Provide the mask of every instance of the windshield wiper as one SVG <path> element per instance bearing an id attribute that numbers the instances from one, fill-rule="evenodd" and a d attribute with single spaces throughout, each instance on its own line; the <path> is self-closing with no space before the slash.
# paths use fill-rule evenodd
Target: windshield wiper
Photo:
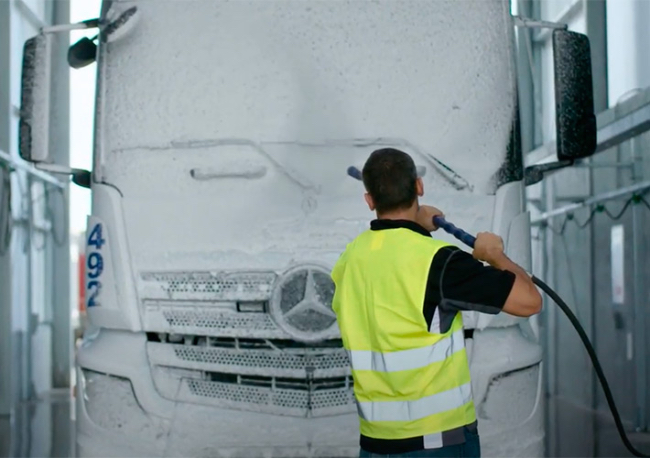
<path id="1" fill-rule="evenodd" d="M 429 161 L 440 175 L 457 190 L 461 190 L 468 189 L 471 193 L 475 187 L 465 178 L 463 177 L 441 160 L 429 153 L 424 154 L 414 145 L 408 141 L 400 138 L 391 138 L 377 137 L 375 138 L 356 138 L 345 141 L 331 141 L 326 143 L 343 144 L 348 144 L 359 147 L 380 146 L 397 147 L 399 146 L 408 148 Z"/>

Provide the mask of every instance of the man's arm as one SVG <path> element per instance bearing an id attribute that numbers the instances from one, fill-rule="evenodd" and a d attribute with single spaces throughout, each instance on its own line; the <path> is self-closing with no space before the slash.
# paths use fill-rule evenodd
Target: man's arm
<path id="1" fill-rule="evenodd" d="M 488 314 L 497 314 L 503 311 L 516 316 L 529 316 L 539 311 L 541 307 L 541 298 L 530 278 L 523 269 L 507 258 L 503 252 L 501 239 L 491 234 L 479 234 L 474 255 L 451 246 L 440 249 L 433 258 L 430 270 L 423 312 L 427 325 L 432 333 L 446 333 L 458 311 L 476 311 Z M 486 257 L 491 265 L 486 265 L 482 262 Z"/>
<path id="2" fill-rule="evenodd" d="M 497 269 L 514 273 L 516 277 L 511 290 L 503 306 L 503 311 L 515 316 L 526 317 L 539 313 L 542 306 L 542 299 L 540 294 L 529 275 L 519 266 L 510 260 L 505 254 L 503 250 L 503 243 L 502 239 L 494 234 L 488 233 L 478 233 L 473 256 L 477 259 L 486 262 Z"/>
<path id="3" fill-rule="evenodd" d="M 473 255 L 476 259 L 486 262 L 498 270 L 511 272 L 515 274 L 515 281 L 504 304 L 494 302 L 483 304 L 492 308 L 479 310 L 488 313 L 497 313 L 493 309 L 501 306 L 502 310 L 514 316 L 527 317 L 540 312 L 542 304 L 541 296 L 527 273 L 519 266 L 513 262 L 505 255 L 502 238 L 494 234 L 485 232 L 478 234 Z M 429 206 L 419 206 L 416 218 L 417 222 L 430 231 L 434 231 L 438 229 L 433 222 L 434 216 L 445 216 L 439 209 Z M 485 276 L 486 283 L 490 281 L 487 277 L 491 275 L 496 283 L 491 288 L 506 288 L 508 284 L 484 269 L 482 274 L 477 274 L 476 266 L 467 266 L 463 267 L 468 270 L 467 277 L 473 279 L 475 284 L 469 281 L 465 287 L 490 288 L 481 284 L 480 278 L 476 281 L 476 277 L 481 275 Z M 470 305 L 470 301 L 457 301 Z M 445 283 L 440 283 L 441 289 Z M 432 270 L 436 267 L 432 264 Z M 462 274 L 458 277 L 463 278 Z"/>
<path id="4" fill-rule="evenodd" d="M 451 326 L 454 319 L 459 311 L 476 311 L 488 314 L 497 314 L 501 312 L 516 280 L 516 274 L 485 265 L 471 256 L 472 255 L 456 247 L 450 246 L 439 249 L 432 261 L 428 279 L 423 313 L 429 330 L 433 333 L 446 333 Z"/>

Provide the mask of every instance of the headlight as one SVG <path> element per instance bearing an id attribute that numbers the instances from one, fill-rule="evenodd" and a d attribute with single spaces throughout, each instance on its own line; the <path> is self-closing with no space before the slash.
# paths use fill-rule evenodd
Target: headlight
<path id="1" fill-rule="evenodd" d="M 484 403 L 480 407 L 478 413 L 480 418 L 491 420 L 503 425 L 514 427 L 523 423 L 530 419 L 538 407 L 541 387 L 540 364 L 502 374 L 491 381 L 486 394 Z"/>
<path id="2" fill-rule="evenodd" d="M 81 390 L 82 399 L 77 401 L 83 402 L 89 417 L 94 423 L 103 428 L 126 433 L 130 432 L 154 440 L 165 432 L 164 423 L 162 419 L 147 414 L 141 407 L 136 398 L 130 381 L 125 378 L 100 373 L 82 368 Z"/>

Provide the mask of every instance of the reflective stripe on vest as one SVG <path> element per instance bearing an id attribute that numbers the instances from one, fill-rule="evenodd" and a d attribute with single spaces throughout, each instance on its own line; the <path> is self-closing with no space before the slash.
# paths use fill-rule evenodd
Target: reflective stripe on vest
<path id="1" fill-rule="evenodd" d="M 461 328 L 436 343 L 429 346 L 400 351 L 383 353 L 364 350 L 348 350 L 348 353 L 351 365 L 355 371 L 364 370 L 382 372 L 394 372 L 421 368 L 437 362 L 443 361 L 453 354 L 464 349 L 464 334 Z"/>
<path id="2" fill-rule="evenodd" d="M 360 421 L 360 432 L 367 437 L 381 439 L 401 439 L 422 436 L 430 446 L 441 442 L 441 433 L 473 423 L 476 417 L 471 391 L 470 376 L 464 344 L 462 314 L 457 314 L 449 331 L 443 335 L 428 327 L 423 312 L 428 276 L 432 260 L 438 250 L 448 245 L 404 228 L 364 232 L 348 246 L 331 273 L 336 286 L 333 304 L 344 345 L 349 354 Z"/>
<path id="3" fill-rule="evenodd" d="M 458 408 L 467 403 L 472 401 L 471 383 L 469 382 L 450 390 L 424 397 L 414 401 L 393 401 L 371 402 L 358 402 L 357 405 L 360 417 L 365 420 L 373 422 L 394 421 L 401 421 L 405 422 L 417 420 L 436 414 Z"/>

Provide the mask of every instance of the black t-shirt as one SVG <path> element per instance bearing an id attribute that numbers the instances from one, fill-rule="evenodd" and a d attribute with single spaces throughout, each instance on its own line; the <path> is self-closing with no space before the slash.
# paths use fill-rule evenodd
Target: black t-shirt
<path id="1" fill-rule="evenodd" d="M 430 268 L 423 307 L 423 313 L 429 328 L 432 332 L 443 333 L 448 331 L 458 311 L 476 311 L 495 315 L 501 311 L 514 284 L 515 274 L 509 271 L 501 270 L 486 265 L 475 259 L 468 253 L 455 247 L 449 246 L 440 249 L 434 256 Z M 415 222 L 406 220 L 373 220 L 371 224 L 371 230 L 386 230 L 400 228 L 407 228 L 426 237 L 432 236 L 427 230 Z"/>

